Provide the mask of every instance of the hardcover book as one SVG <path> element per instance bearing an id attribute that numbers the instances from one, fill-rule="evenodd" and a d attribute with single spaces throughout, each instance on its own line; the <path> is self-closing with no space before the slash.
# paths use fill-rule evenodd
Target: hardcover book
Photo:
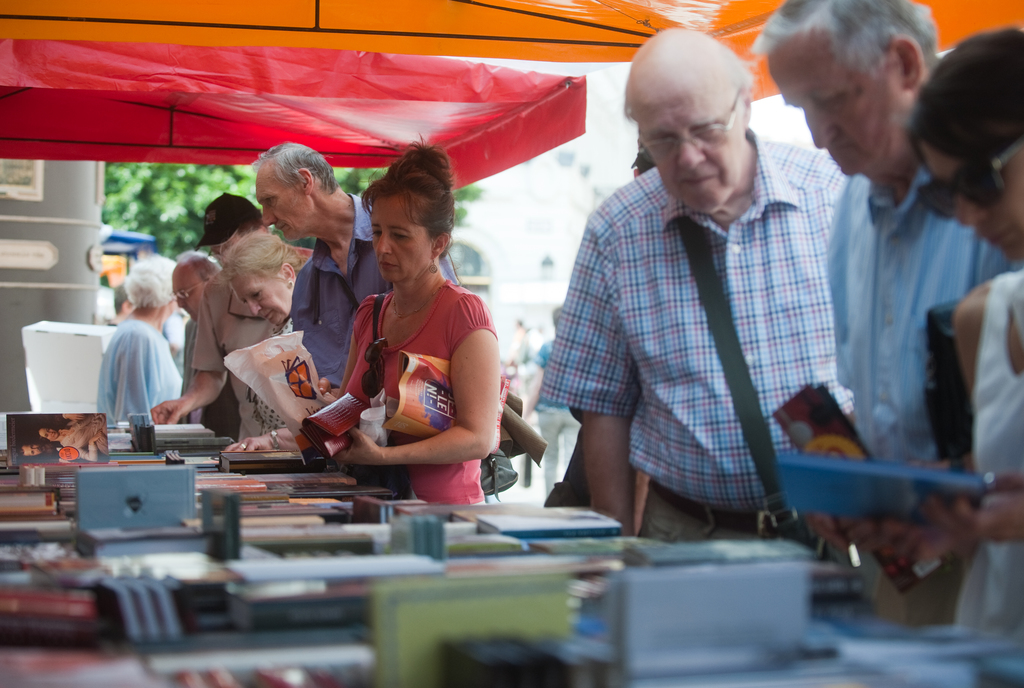
<path id="1" fill-rule="evenodd" d="M 78 532 L 76 538 L 76 547 L 79 553 L 88 557 L 111 557 L 178 552 L 188 552 L 205 553 L 207 548 L 205 537 L 199 529 L 184 527 L 158 527 L 156 528 L 102 528 Z"/>
<path id="2" fill-rule="evenodd" d="M 365 582 L 330 583 L 322 580 L 308 580 L 235 585 L 229 587 L 229 612 L 236 628 L 245 631 L 347 626 L 366 623 L 367 600 L 369 589 Z"/>
<path id="3" fill-rule="evenodd" d="M 448 641 L 477 637 L 513 637 L 526 639 L 557 638 L 569 636 L 571 629 L 567 575 L 523 575 L 474 579 L 410 578 L 374 581 L 370 598 L 370 619 L 376 654 L 376 685 L 380 688 L 438 688 L 445 685 L 443 673 L 443 646 Z"/>
<path id="4" fill-rule="evenodd" d="M 78 528 L 84 530 L 100 528 L 142 528 L 180 525 L 183 520 L 195 518 L 195 470 L 188 466 L 147 466 L 139 467 L 93 468 L 77 471 L 76 489 Z"/>
<path id="5" fill-rule="evenodd" d="M 498 533 L 524 539 L 598 537 L 621 536 L 621 524 L 615 520 L 592 511 L 579 511 L 568 515 L 554 516 L 525 516 L 510 514 L 478 514 L 476 519 L 480 533 Z"/>
<path id="6" fill-rule="evenodd" d="M 800 511 L 825 513 L 837 516 L 860 518 L 889 517 L 907 521 L 924 522 L 918 508 L 931 494 L 946 499 L 963 496 L 977 504 L 986 492 L 989 478 L 976 474 L 926 468 L 888 461 L 846 461 L 813 455 L 795 453 L 778 456 L 778 466 L 781 480 L 793 507 Z"/>
<path id="7" fill-rule="evenodd" d="M 243 451 L 241 452 L 221 452 L 220 456 L 219 467 L 222 472 L 247 473 L 294 473 L 311 472 L 317 468 L 323 471 L 323 461 L 307 463 L 299 452 L 283 451 Z"/>

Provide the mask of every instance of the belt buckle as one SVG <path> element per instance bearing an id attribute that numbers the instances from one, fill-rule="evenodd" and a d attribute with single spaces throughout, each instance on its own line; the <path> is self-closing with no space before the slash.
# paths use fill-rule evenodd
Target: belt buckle
<path id="1" fill-rule="evenodd" d="M 790 508 L 774 513 L 767 510 L 759 510 L 757 513 L 757 534 L 763 538 L 773 538 L 779 536 L 779 516 L 788 516 L 789 519 L 796 518 L 797 514 L 795 510 Z"/>

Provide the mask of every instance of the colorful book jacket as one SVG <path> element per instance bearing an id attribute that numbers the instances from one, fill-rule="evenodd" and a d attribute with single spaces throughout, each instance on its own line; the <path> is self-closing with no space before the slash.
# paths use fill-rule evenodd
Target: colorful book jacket
<path id="1" fill-rule="evenodd" d="M 401 377 L 399 381 L 399 406 L 397 412 L 383 424 L 386 429 L 422 438 L 432 437 L 455 425 L 456 411 L 450 376 L 450 362 L 445 359 L 402 351 L 400 357 Z"/>
<path id="2" fill-rule="evenodd" d="M 805 452 L 832 456 L 839 459 L 871 460 L 868 450 L 826 386 L 805 386 L 772 415 L 786 431 L 794 445 Z M 890 546 L 872 552 L 882 569 L 901 593 L 905 592 L 931 573 L 941 568 L 947 561 L 943 559 L 915 561 L 899 556 Z"/>
<path id="3" fill-rule="evenodd" d="M 106 415 L 99 413 L 68 413 L 62 414 L 12 413 L 6 415 L 7 445 L 9 464 L 107 462 L 109 458 Z"/>

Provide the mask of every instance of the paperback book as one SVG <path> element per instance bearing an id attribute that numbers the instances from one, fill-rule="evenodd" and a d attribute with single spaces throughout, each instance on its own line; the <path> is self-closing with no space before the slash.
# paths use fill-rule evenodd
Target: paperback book
<path id="1" fill-rule="evenodd" d="M 450 363 L 445 359 L 402 351 L 400 355 L 399 406 L 397 412 L 385 422 L 384 428 L 422 438 L 432 437 L 453 426 L 456 418 L 456 409 L 450 376 Z"/>
<path id="2" fill-rule="evenodd" d="M 331 458 L 349 447 L 351 443 L 351 437 L 348 432 L 359 424 L 361 412 L 370 407 L 367 403 L 350 394 L 346 394 L 337 400 L 305 418 L 301 423 L 302 433 L 324 458 Z"/>
<path id="3" fill-rule="evenodd" d="M 40 414 L 32 413 L 11 413 L 6 415 L 7 448 L 9 465 L 42 463 L 108 462 L 109 458 L 106 419 L 106 414 L 92 413 Z"/>
<path id="4" fill-rule="evenodd" d="M 779 457 L 780 478 L 795 509 L 811 512 L 818 511 L 835 515 L 862 516 L 881 516 L 889 513 L 879 504 L 879 500 L 894 499 L 893 488 L 907 496 L 907 482 L 881 489 L 889 496 L 884 498 L 872 493 L 878 485 L 869 486 L 860 481 L 838 477 L 837 473 L 857 472 L 857 464 L 869 474 L 875 468 L 885 471 L 888 465 L 899 469 L 899 465 L 873 460 L 854 427 L 825 386 L 806 386 L 773 414 L 799 449 L 808 454 L 804 457 L 794 456 L 797 465 L 786 467 L 787 458 Z M 928 575 L 941 567 L 945 560 L 912 561 L 897 555 L 892 548 L 883 548 L 872 552 L 882 569 L 901 593 L 907 591 Z M 809 474 L 806 462 L 817 463 L 813 455 L 823 455 L 823 473 Z M 941 479 L 940 471 L 929 471 L 935 479 Z M 859 497 L 863 503 L 858 507 L 852 505 Z"/>

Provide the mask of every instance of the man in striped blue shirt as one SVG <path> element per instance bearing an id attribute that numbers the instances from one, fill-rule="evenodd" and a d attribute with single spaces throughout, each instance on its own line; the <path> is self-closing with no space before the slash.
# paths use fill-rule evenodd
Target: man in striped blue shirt
<path id="1" fill-rule="evenodd" d="M 627 87 L 627 113 L 638 123 L 640 139 L 658 166 L 616 192 L 589 218 L 542 389 L 546 397 L 584 411 L 583 453 L 593 506 L 620 519 L 625 533 L 632 534 L 634 467 L 652 479 L 641 534 L 667 540 L 758 536 L 757 514 L 766 498 L 741 428 L 690 269 L 677 218 L 693 218 L 708 239 L 717 271 L 724 284 L 737 333 L 765 418 L 806 384 L 826 384 L 846 407 L 851 397 L 836 380 L 831 300 L 827 280 L 827 234 L 843 176 L 826 155 L 759 141 L 749 132 L 751 76 L 734 53 L 705 35 L 670 29 L 649 40 L 635 55 Z M 793 448 L 781 427 L 769 420 L 772 440 L 779 452 Z"/>
<path id="2" fill-rule="evenodd" d="M 972 230 L 934 212 L 917 192 L 929 179 L 903 126 L 936 58 L 936 32 L 927 9 L 904 0 L 789 0 L 770 18 L 754 49 L 768 56 L 769 69 L 787 102 L 802 108 L 817 147 L 825 147 L 849 178 L 837 207 L 829 254 L 829 270 L 835 309 L 839 381 L 854 392 L 856 427 L 873 455 L 903 461 L 935 461 L 938 457 L 927 412 L 924 392 L 927 356 L 926 313 L 934 306 L 962 298 L 969 290 L 1010 267 L 999 251 L 976 239 Z M 948 575 L 949 587 L 941 589 L 943 578 L 933 576 L 904 599 L 894 596 L 889 607 L 890 617 L 911 623 L 951 622 L 958 584 L 956 573 Z M 838 546 L 845 540 L 837 531 L 829 537 Z"/>

